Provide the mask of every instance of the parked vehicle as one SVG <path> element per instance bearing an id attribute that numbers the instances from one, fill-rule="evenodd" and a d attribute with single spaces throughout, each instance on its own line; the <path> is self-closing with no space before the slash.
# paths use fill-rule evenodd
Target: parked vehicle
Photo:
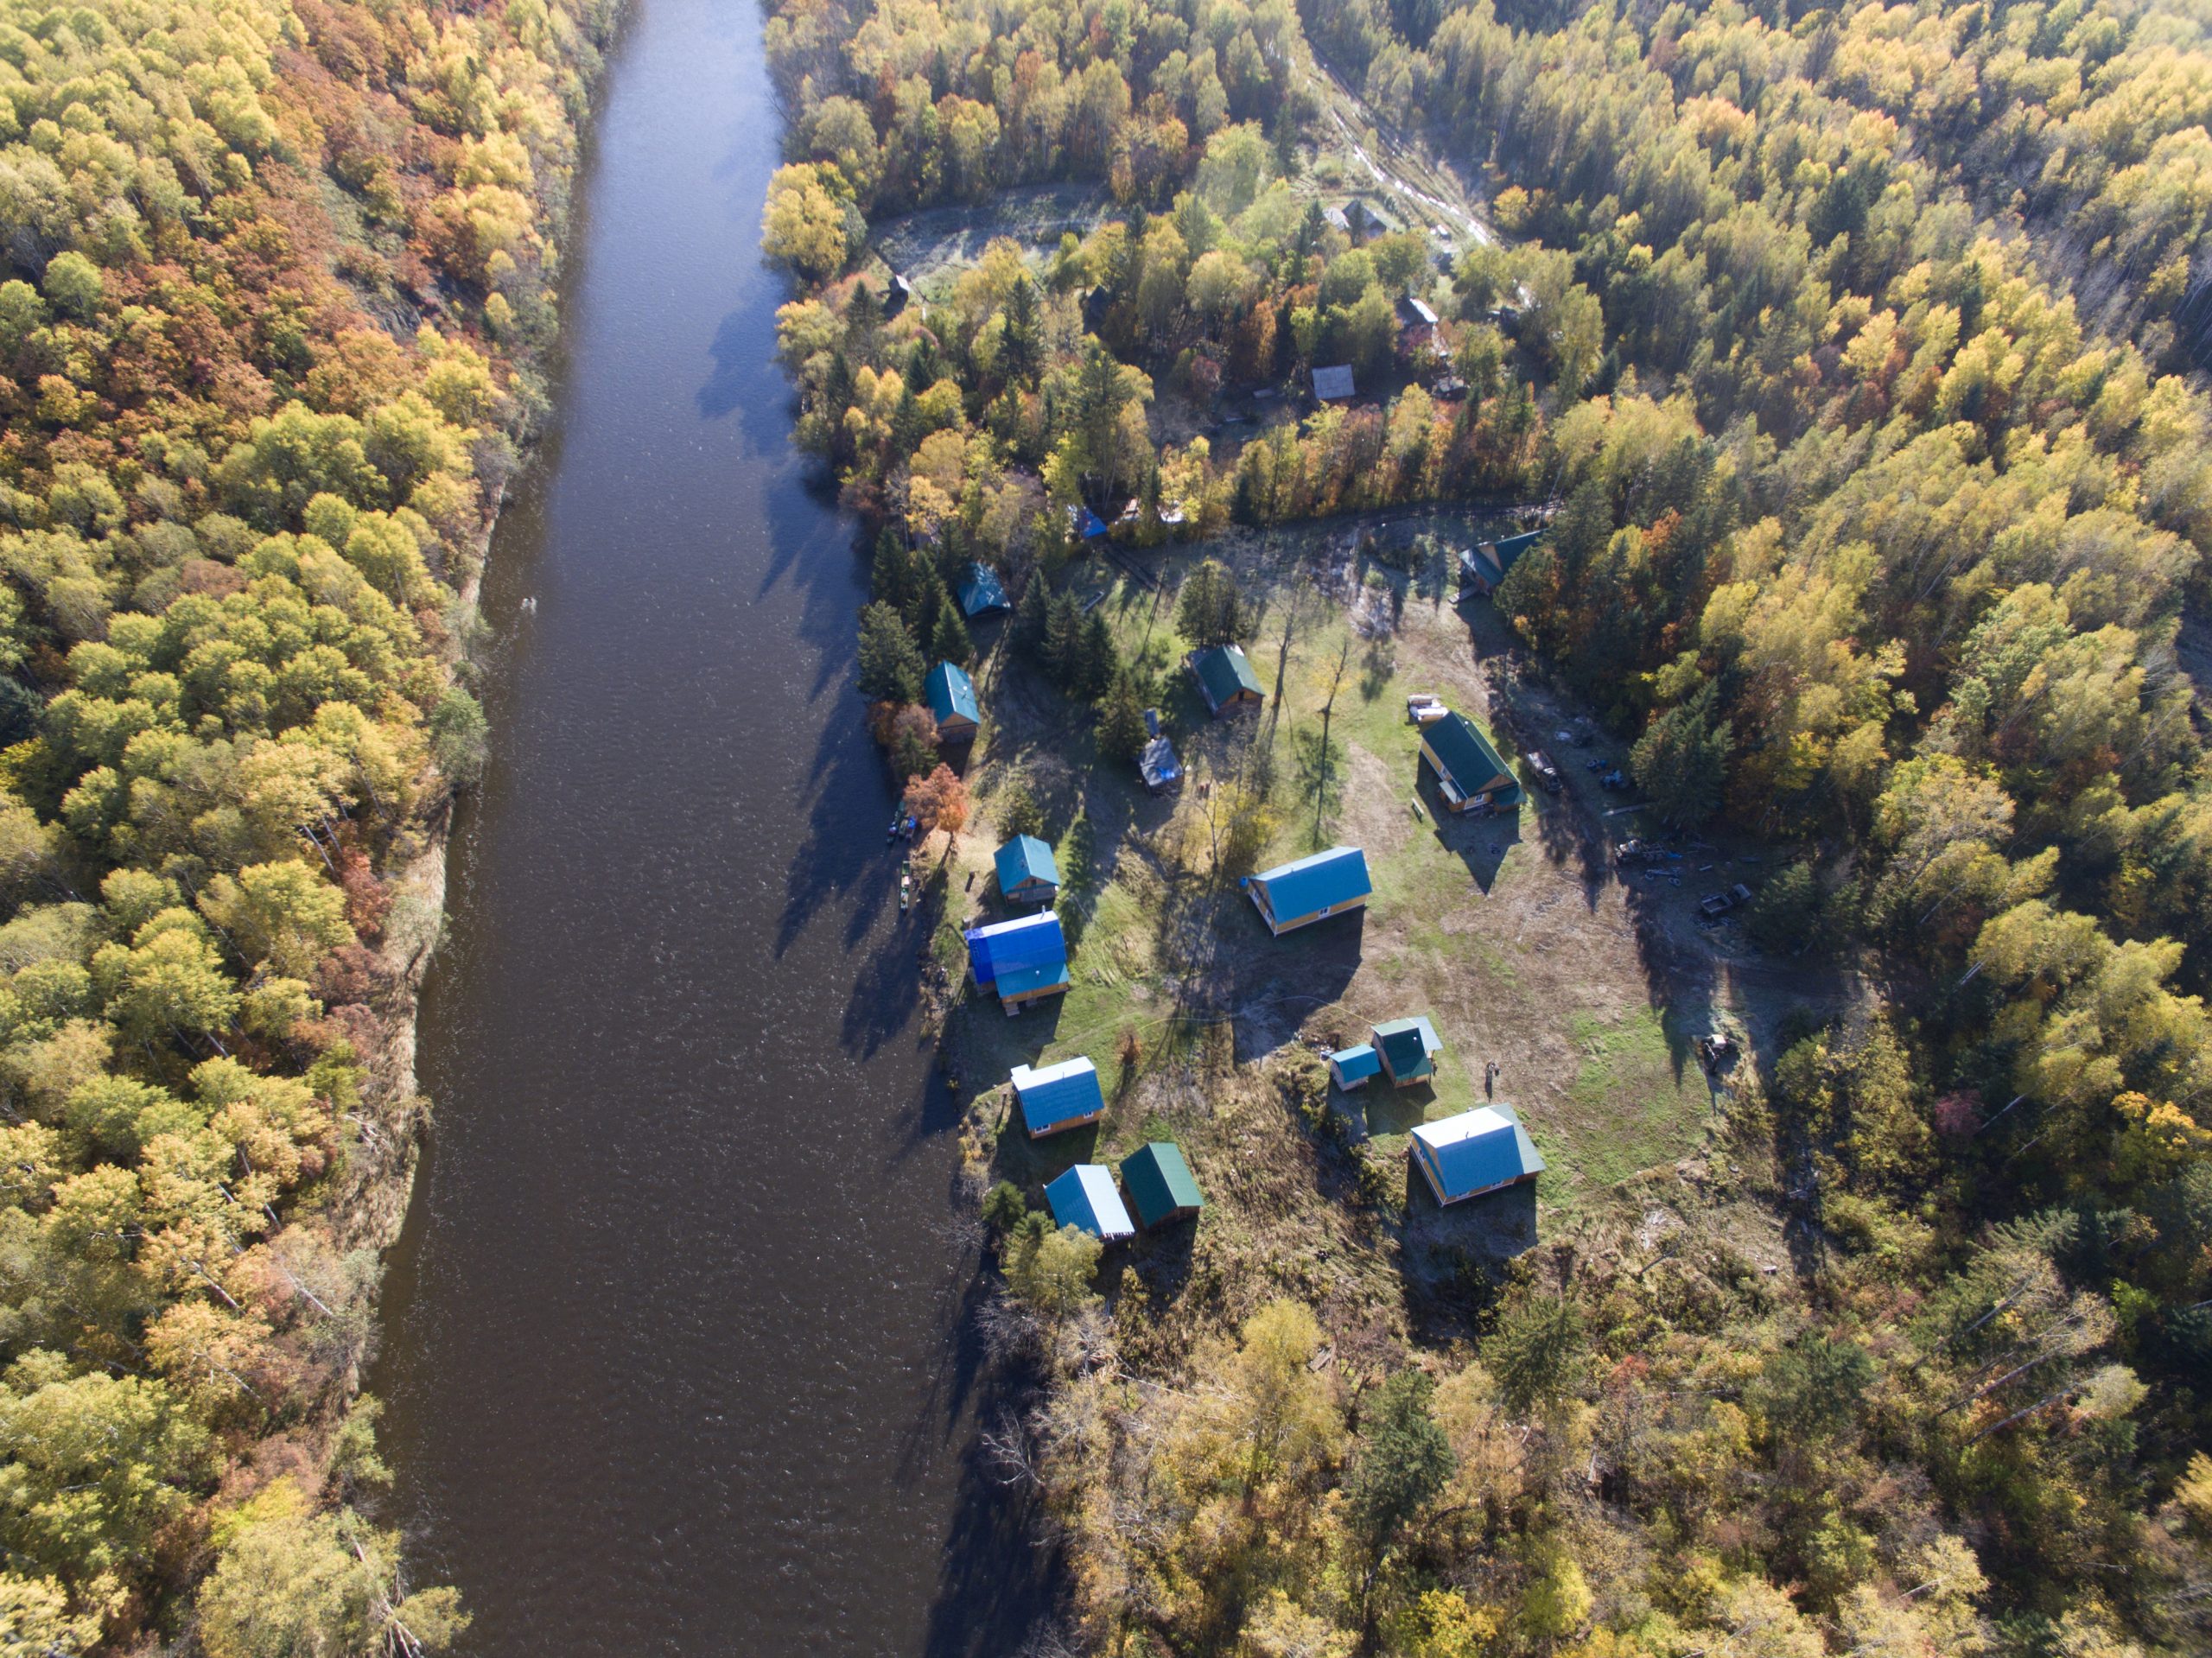
<path id="1" fill-rule="evenodd" d="M 1724 893 L 1711 895 L 1701 900 L 1700 907 L 1704 916 L 1716 918 L 1750 901 L 1752 895 L 1747 886 L 1738 883 Z"/>
<path id="2" fill-rule="evenodd" d="M 1552 761 L 1540 751 L 1529 751 L 1525 759 L 1539 785 L 1548 794 L 1556 795 L 1560 793 L 1562 786 L 1561 778 Z"/>
<path id="3" fill-rule="evenodd" d="M 1603 775 L 1600 778 L 1601 788 L 1610 791 L 1625 791 L 1630 787 L 1630 782 L 1627 776 L 1618 768 Z"/>

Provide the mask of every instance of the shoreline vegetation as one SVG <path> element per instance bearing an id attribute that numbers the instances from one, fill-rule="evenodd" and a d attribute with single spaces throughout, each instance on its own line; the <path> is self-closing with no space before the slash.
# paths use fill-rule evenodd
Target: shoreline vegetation
<path id="1" fill-rule="evenodd" d="M 441 930 L 451 803 L 483 763 L 483 716 L 469 690 L 479 580 L 505 488 L 542 417 L 577 147 L 620 9 L 601 0 L 525 0 L 489 14 L 416 0 L 346 7 L 310 0 L 164 0 L 161 4 L 12 10 L 0 29 L 0 864 L 9 908 L 0 929 L 0 1135 L 9 1176 L 0 1229 L 0 1629 L 11 1652 L 197 1650 L 219 1657 L 437 1650 L 467 1622 L 454 1590 L 409 1583 L 396 1534 L 377 1526 L 376 1401 L 358 1394 L 385 1249 L 404 1215 L 427 1102 L 414 1089 L 415 997 Z"/>
<path id="2" fill-rule="evenodd" d="M 2212 1578 L 2211 779 L 2187 621 L 2212 543 L 2212 419 L 2201 380 L 2203 123 L 2212 56 L 2201 21 L 2117 2 L 1745 9 L 1263 0 L 772 0 L 766 39 L 788 124 L 762 243 L 796 281 L 779 331 L 799 428 L 865 525 L 857 683 L 918 835 L 897 841 L 920 893 L 894 943 L 931 962 L 945 1070 L 966 1096 L 961 1186 L 992 1236 L 985 1335 L 1007 1384 L 979 1452 L 1002 1496 L 1065 1569 L 1043 1652 L 1605 1658 L 2145 1658 L 2202 1649 Z M 992 854 L 1018 835 L 1023 880 L 1051 875 L 1071 982 L 1013 1018 L 968 986 L 964 927 L 1012 916 Z M 1041 1206 L 1047 1182 L 1173 1140 L 1205 1196 L 1198 1216 L 1109 1243 Z M 1413 1128 L 1493 1100 L 1515 1105 L 1546 1166 L 1537 1184 L 1440 1208 L 1407 1156 Z M 1375 892 L 1363 912 L 1271 939 L 1237 887 L 1251 871 L 1342 842 L 1364 848 Z M 1430 695 L 1467 714 L 1522 785 L 1499 816 L 1452 819 L 1403 715 Z M 1322 1060 L 1387 1021 L 1430 1016 L 1444 1045 L 1432 1081 L 1347 1094 Z M 1008 1073 L 1087 1059 L 1077 1128 L 1030 1139 Z M 1230 642 L 1248 653 L 1259 709 L 1215 720 L 1184 662 Z M 1180 757 L 1180 793 L 1148 793 L 1134 763 L 1158 730 Z"/>

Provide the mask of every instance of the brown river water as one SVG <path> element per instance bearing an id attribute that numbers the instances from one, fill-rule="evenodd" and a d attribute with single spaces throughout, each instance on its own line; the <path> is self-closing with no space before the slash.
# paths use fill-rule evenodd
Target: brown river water
<path id="1" fill-rule="evenodd" d="M 897 912 L 897 867 L 884 843 L 893 797 L 851 685 L 852 637 L 864 588 L 852 530 L 791 441 L 791 398 L 772 354 L 783 281 L 758 260 L 757 226 L 779 132 L 751 0 L 639 0 L 611 65 L 573 238 L 556 427 L 502 518 L 486 585 L 493 760 L 455 831 L 448 932 L 423 998 L 421 1079 L 436 1112 L 411 1214 L 392 1264 L 373 1388 L 388 1402 L 384 1438 L 416 1580 L 456 1583 L 475 1617 L 465 1655 L 1014 1653 L 1042 1610 L 1050 1573 L 977 1458 L 975 1423 L 993 1412 L 974 1334 L 976 1241 L 951 1197 L 954 1106 L 932 1077 L 914 1009 L 918 934 Z"/>

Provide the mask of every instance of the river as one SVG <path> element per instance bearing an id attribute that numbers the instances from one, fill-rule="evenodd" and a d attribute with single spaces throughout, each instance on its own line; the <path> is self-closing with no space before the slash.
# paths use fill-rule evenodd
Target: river
<path id="1" fill-rule="evenodd" d="M 388 1402 L 383 1438 L 416 1579 L 459 1585 L 476 1620 L 461 1648 L 472 1655 L 1011 1652 L 1039 1610 L 1041 1567 L 977 1464 L 973 1234 L 951 1202 L 953 1105 L 931 1077 L 914 1010 L 917 937 L 900 918 L 883 829 L 893 799 L 850 681 L 861 587 L 852 531 L 791 445 L 790 392 L 772 358 L 783 282 L 758 260 L 757 226 L 779 135 L 755 7 L 746 0 L 640 0 L 616 49 L 578 198 L 554 430 L 502 518 L 486 584 L 493 759 L 454 832 L 448 935 L 423 996 L 420 1076 L 436 1112 L 408 1225 L 393 1260 L 373 1386 Z"/>

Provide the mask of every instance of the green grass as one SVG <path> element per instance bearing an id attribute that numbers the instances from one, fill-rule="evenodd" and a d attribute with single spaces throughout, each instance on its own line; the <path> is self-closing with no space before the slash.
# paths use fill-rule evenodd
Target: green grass
<path id="1" fill-rule="evenodd" d="M 1583 1059 L 1567 1090 L 1573 1109 L 1530 1128 L 1548 1161 L 1555 1140 L 1559 1156 L 1591 1186 L 1611 1186 L 1645 1169 L 1687 1156 L 1700 1145 L 1711 1101 L 1700 1069 L 1685 1048 L 1679 1060 L 1663 1015 L 1647 1007 L 1632 1009 L 1615 1023 L 1577 1014 L 1569 1028 Z"/>

